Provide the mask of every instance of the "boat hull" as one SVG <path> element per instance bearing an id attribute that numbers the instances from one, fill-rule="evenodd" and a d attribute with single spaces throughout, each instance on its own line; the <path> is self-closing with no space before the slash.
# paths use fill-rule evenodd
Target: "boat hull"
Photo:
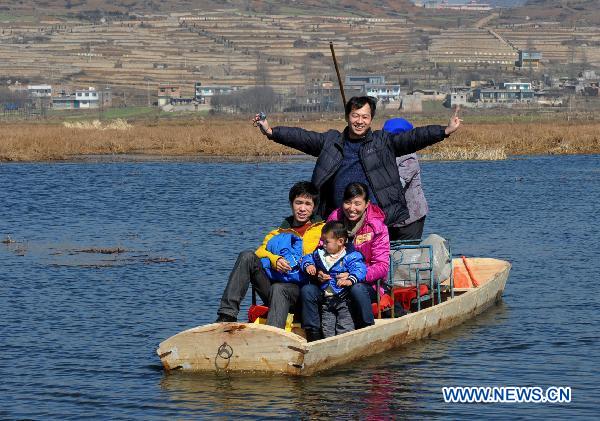
<path id="1" fill-rule="evenodd" d="M 166 370 L 177 370 L 207 372 L 232 372 L 280 374 L 299 376 L 309 376 L 324 370 L 370 356 L 446 330 L 460 324 L 482 312 L 501 299 L 511 266 L 508 262 L 485 258 L 469 258 L 471 274 L 477 278 L 479 287 L 465 288 L 456 291 L 456 296 L 436 305 L 396 319 L 377 319 L 375 325 L 341 335 L 309 343 L 299 335 L 266 325 L 243 323 L 215 323 L 186 330 L 162 342 L 157 351 Z M 454 264 L 462 264 L 456 258 Z"/>

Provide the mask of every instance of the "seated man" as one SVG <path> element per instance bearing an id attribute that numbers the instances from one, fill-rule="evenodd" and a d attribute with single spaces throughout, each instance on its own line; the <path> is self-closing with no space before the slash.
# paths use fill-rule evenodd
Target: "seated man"
<path id="1" fill-rule="evenodd" d="M 302 278 L 294 276 L 301 257 L 314 251 L 318 245 L 324 223 L 312 214 L 318 204 L 318 190 L 311 182 L 298 182 L 289 191 L 289 201 L 293 214 L 284 220 L 278 228 L 268 233 L 257 251 L 241 251 L 230 275 L 219 306 L 217 322 L 235 322 L 240 309 L 240 304 L 247 292 L 251 282 L 265 305 L 270 306 L 266 324 L 284 329 L 289 310 L 298 300 Z M 301 253 L 296 261 L 289 262 L 294 254 L 291 249 L 298 246 L 298 240 L 301 240 Z"/>

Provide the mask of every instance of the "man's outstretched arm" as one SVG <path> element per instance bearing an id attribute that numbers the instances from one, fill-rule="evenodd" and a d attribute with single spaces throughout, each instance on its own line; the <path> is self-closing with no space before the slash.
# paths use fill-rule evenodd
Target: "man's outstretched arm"
<path id="1" fill-rule="evenodd" d="M 264 135 L 278 143 L 295 149 L 315 157 L 318 157 L 323 147 L 324 141 L 324 135 L 321 133 L 310 131 L 300 128 L 279 126 L 279 127 L 271 128 L 267 120 L 261 120 L 258 114 L 254 117 L 254 121 Z"/>
<path id="2" fill-rule="evenodd" d="M 391 135 L 393 148 L 396 156 L 400 156 L 412 153 L 439 142 L 454 133 L 460 126 L 462 121 L 458 115 L 458 106 L 447 126 L 432 125 L 420 127 L 407 132 L 400 133 L 395 135 Z"/>

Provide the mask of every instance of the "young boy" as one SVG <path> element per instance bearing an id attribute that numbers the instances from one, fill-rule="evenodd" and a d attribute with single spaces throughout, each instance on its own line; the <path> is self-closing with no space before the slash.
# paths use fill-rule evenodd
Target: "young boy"
<path id="1" fill-rule="evenodd" d="M 321 311 L 322 315 L 321 320 L 323 335 L 326 338 L 354 330 L 354 323 L 348 307 L 348 299 L 349 287 L 356 283 L 364 281 L 367 269 L 362 254 L 354 250 L 351 245 L 346 245 L 348 237 L 346 226 L 341 221 L 330 221 L 324 225 L 321 234 L 321 245 L 314 252 L 303 257 L 301 265 L 303 270 L 311 276 L 316 276 L 321 283 L 322 297 Z M 349 273 L 347 280 L 337 281 L 336 276 L 342 273 Z"/>

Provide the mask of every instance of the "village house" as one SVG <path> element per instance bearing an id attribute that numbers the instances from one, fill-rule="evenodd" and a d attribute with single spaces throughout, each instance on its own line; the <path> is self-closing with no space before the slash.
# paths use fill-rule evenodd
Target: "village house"
<path id="1" fill-rule="evenodd" d="M 472 107 L 475 105 L 472 99 L 472 91 L 467 89 L 466 90 L 456 91 L 449 94 L 449 103 L 450 107 L 460 106 L 463 107 Z"/>
<path id="2" fill-rule="evenodd" d="M 521 69 L 538 69 L 540 65 L 540 62 L 542 58 L 542 53 L 537 51 L 529 50 L 519 50 L 518 54 L 518 58 L 514 66 Z"/>
<path id="3" fill-rule="evenodd" d="M 344 85 L 349 90 L 353 89 L 364 95 L 372 96 L 383 102 L 398 102 L 401 94 L 400 85 L 388 84 L 385 81 L 385 75 L 346 75 Z"/>
<path id="4" fill-rule="evenodd" d="M 52 108 L 56 110 L 65 110 L 74 109 L 77 107 L 75 106 L 76 100 L 75 95 L 71 95 L 64 91 L 60 91 L 56 95 L 52 97 Z"/>
<path id="5" fill-rule="evenodd" d="M 547 89 L 534 92 L 535 97 L 535 101 L 538 105 L 543 106 L 555 107 L 562 106 L 566 103 L 566 99 L 561 91 L 553 89 Z"/>
<path id="6" fill-rule="evenodd" d="M 529 103 L 536 101 L 531 82 L 505 82 L 499 84 L 499 86 L 482 88 L 478 88 L 473 91 L 473 99 L 480 104 L 487 104 L 491 103 L 498 104 Z"/>
<path id="7" fill-rule="evenodd" d="M 447 86 L 443 89 L 447 92 L 444 104 L 445 106 L 450 107 L 460 106 L 463 107 L 472 107 L 477 106 L 473 100 L 473 90 L 469 86 L 463 85 L 454 85 L 452 86 Z"/>
<path id="8" fill-rule="evenodd" d="M 181 98 L 181 90 L 179 85 L 173 84 L 159 84 L 157 93 L 158 101 L 158 106 L 161 107 L 165 105 L 170 104 L 172 98 Z"/>
<path id="9" fill-rule="evenodd" d="M 222 85 L 202 85 L 201 82 L 196 82 L 194 86 L 195 94 L 195 100 L 202 104 L 210 104 L 211 98 L 217 95 L 227 95 L 239 90 L 239 87 L 235 87 Z"/>
<path id="10" fill-rule="evenodd" d="M 440 90 L 434 89 L 414 89 L 412 93 L 413 95 L 420 96 L 422 100 L 427 101 L 442 101 L 446 98 L 446 93 Z"/>
<path id="11" fill-rule="evenodd" d="M 315 81 L 307 87 L 303 95 L 296 95 L 301 98 L 305 97 L 305 103 L 301 105 L 299 110 L 304 111 L 312 111 L 317 112 L 328 111 L 332 111 L 339 100 L 340 96 L 339 86 L 330 81 Z"/>
<path id="12" fill-rule="evenodd" d="M 53 109 L 58 110 L 85 109 L 97 109 L 101 106 L 106 107 L 110 106 L 112 102 L 112 93 L 109 87 L 101 91 L 97 91 L 95 87 L 89 87 L 86 89 L 77 89 L 73 92 L 70 92 L 64 89 L 56 93 L 52 98 L 52 105 Z"/>
<path id="13" fill-rule="evenodd" d="M 78 105 L 79 106 L 75 108 L 86 109 L 99 108 L 99 97 L 98 93 L 94 87 L 89 87 L 88 89 L 76 90 L 75 95 L 76 100 Z"/>
<path id="14" fill-rule="evenodd" d="M 52 95 L 52 86 L 47 84 L 41 84 L 39 85 L 27 85 L 27 91 L 29 98 L 50 98 Z"/>

